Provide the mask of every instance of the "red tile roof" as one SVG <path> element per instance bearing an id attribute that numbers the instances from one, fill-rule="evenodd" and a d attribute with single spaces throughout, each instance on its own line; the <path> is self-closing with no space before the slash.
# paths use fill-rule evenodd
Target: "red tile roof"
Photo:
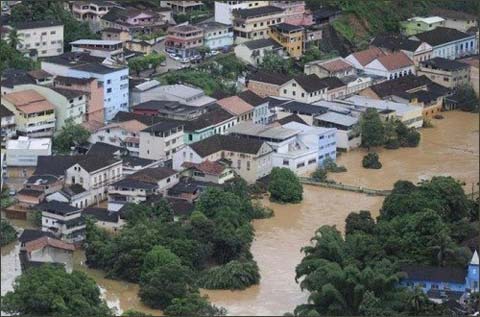
<path id="1" fill-rule="evenodd" d="M 336 72 L 344 70 L 351 69 L 353 66 L 348 63 L 342 59 L 336 59 L 334 60 L 325 62 L 320 64 L 319 66 L 325 69 L 330 72 Z"/>
<path id="2" fill-rule="evenodd" d="M 182 166 L 188 169 L 189 168 L 194 168 L 204 173 L 214 175 L 219 175 L 223 173 L 223 172 L 226 168 L 225 166 L 217 162 L 214 162 L 207 160 L 201 163 L 183 162 Z"/>
<path id="3" fill-rule="evenodd" d="M 392 54 L 379 57 L 378 60 L 386 69 L 390 71 L 406 67 L 414 65 L 413 64 L 413 63 L 408 56 L 404 53 L 400 51 Z"/>
<path id="4" fill-rule="evenodd" d="M 365 66 L 377 58 L 386 55 L 380 49 L 376 47 L 373 47 L 366 50 L 356 52 L 352 54 L 358 61 L 362 66 Z"/>
<path id="5" fill-rule="evenodd" d="M 72 251 L 76 250 L 73 244 L 67 243 L 57 239 L 51 238 L 47 236 L 44 236 L 40 238 L 26 243 L 25 248 L 27 252 L 31 252 L 45 247 L 48 246 L 55 248 Z"/>

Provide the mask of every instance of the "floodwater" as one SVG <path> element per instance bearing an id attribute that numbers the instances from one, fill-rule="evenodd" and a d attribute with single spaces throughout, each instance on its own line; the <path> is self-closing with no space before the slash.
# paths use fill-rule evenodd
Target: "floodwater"
<path id="1" fill-rule="evenodd" d="M 338 229 L 343 231 L 345 218 L 351 211 L 370 210 L 375 217 L 382 203 L 382 197 L 374 197 L 361 194 L 304 185 L 304 200 L 301 204 L 291 205 L 280 205 L 265 201 L 266 205 L 274 209 L 275 217 L 268 219 L 253 221 L 256 237 L 251 250 L 260 268 L 261 278 L 260 284 L 243 291 L 202 291 L 216 305 L 225 307 L 230 315 L 282 315 L 286 312 L 292 312 L 296 305 L 306 302 L 308 294 L 300 291 L 299 285 L 295 283 L 295 268 L 300 262 L 302 258 L 301 248 L 309 243 L 316 229 L 323 225 L 336 225 Z M 419 147 L 394 150 L 379 150 L 380 159 L 384 167 L 379 170 L 369 170 L 361 168 L 361 160 L 364 154 L 364 150 L 357 150 L 344 154 L 338 159 L 339 164 L 347 166 L 348 172 L 328 175 L 333 179 L 344 184 L 359 185 L 376 189 L 389 189 L 397 179 L 416 181 L 436 175 L 451 175 L 466 182 L 467 192 L 473 182 L 478 182 L 479 152 L 479 134 L 478 115 L 458 112 L 443 113 L 445 120 L 432 120 L 435 127 L 422 130 L 422 140 Z M 118 314 L 127 309 L 134 309 L 156 315 L 162 312 L 146 308 L 138 299 L 138 285 L 104 278 L 103 272 L 86 268 L 84 264 L 84 255 L 82 251 L 75 251 L 75 268 L 85 272 L 97 281 L 109 306 L 117 308 Z M 2 294 L 11 289 L 11 284 L 15 276 L 19 275 L 19 262 L 14 262 L 18 253 L 16 243 L 2 248 Z"/>

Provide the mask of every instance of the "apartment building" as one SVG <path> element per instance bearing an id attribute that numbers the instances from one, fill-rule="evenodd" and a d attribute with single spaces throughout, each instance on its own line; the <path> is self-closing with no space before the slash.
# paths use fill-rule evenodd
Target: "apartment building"
<path id="1" fill-rule="evenodd" d="M 478 48 L 477 39 L 475 34 L 468 34 L 454 29 L 443 27 L 438 27 L 433 30 L 417 34 L 409 38 L 412 39 L 419 40 L 427 43 L 433 48 L 432 57 L 440 57 L 450 59 L 455 59 L 478 53 Z"/>
<path id="2" fill-rule="evenodd" d="M 137 105 L 132 109 L 134 113 L 138 114 L 161 117 L 169 119 L 186 121 L 190 120 L 194 120 L 207 111 L 206 107 L 198 107 L 185 105 L 180 103 L 176 101 L 160 100 L 152 100 Z"/>
<path id="3" fill-rule="evenodd" d="M 204 45 L 212 50 L 217 50 L 231 47 L 234 41 L 233 34 L 233 29 L 231 24 L 224 24 L 216 22 L 204 22 L 196 25 L 204 30 Z"/>
<path id="4" fill-rule="evenodd" d="M 470 65 L 457 61 L 437 57 L 420 63 L 417 73 L 419 76 L 424 75 L 434 82 L 448 88 L 453 89 L 466 84 L 470 84 Z"/>
<path id="5" fill-rule="evenodd" d="M 336 57 L 330 59 L 313 61 L 305 64 L 304 68 L 304 72 L 306 75 L 315 74 L 320 78 L 329 77 L 335 77 L 342 78 L 356 75 L 356 71 L 354 67 L 342 57 Z"/>
<path id="6" fill-rule="evenodd" d="M 214 135 L 205 139 L 188 145 L 184 147 L 173 156 L 173 168 L 176 170 L 182 170 L 185 162 L 197 164 L 207 161 L 214 162 L 220 160 L 227 160 L 235 172 L 249 183 L 253 183 L 257 180 L 269 174 L 272 168 L 272 156 L 273 150 L 266 142 L 258 140 L 238 137 L 230 135 Z"/>
<path id="7" fill-rule="evenodd" d="M 105 120 L 110 121 L 118 111 L 128 111 L 129 91 L 129 86 L 128 75 L 129 71 L 127 67 L 109 67 L 102 64 L 102 58 L 91 56 L 87 53 L 71 52 L 59 56 L 47 58 L 41 62 L 42 69 L 58 76 L 81 78 L 95 78 L 103 85 L 104 95 L 104 108 Z"/>
<path id="8" fill-rule="evenodd" d="M 84 219 L 81 214 L 81 210 L 66 203 L 52 200 L 54 201 L 42 203 L 34 207 L 34 208 L 42 213 L 42 231 L 51 233 L 61 240 L 71 243 L 77 243 L 83 241 L 85 238 L 85 232 L 86 224 Z"/>
<path id="9" fill-rule="evenodd" d="M 173 155 L 183 147 L 184 141 L 184 123 L 177 121 L 163 121 L 165 122 L 160 122 L 140 131 L 139 142 L 139 156 L 142 158 L 156 160 L 167 160 L 172 159 Z"/>
<path id="10" fill-rule="evenodd" d="M 75 91 L 84 92 L 86 96 L 86 110 L 84 116 L 84 120 L 88 123 L 103 123 L 105 119 L 104 116 L 104 98 L 103 96 L 104 92 L 103 85 L 95 78 L 78 78 L 72 77 L 56 76 L 53 85 L 56 88 Z"/>
<path id="11" fill-rule="evenodd" d="M 264 56 L 268 53 L 274 53 L 280 56 L 286 55 L 282 46 L 272 39 L 268 38 L 269 39 L 261 39 L 249 41 L 244 42 L 235 46 L 234 50 L 235 56 L 241 60 L 246 63 L 254 66 L 258 66 L 263 60 Z"/>
<path id="12" fill-rule="evenodd" d="M 44 57 L 55 56 L 63 54 L 64 46 L 64 27 L 62 23 L 51 21 L 36 21 L 34 22 L 25 22 L 16 24 L 17 34 L 21 40 L 17 47 L 18 51 L 30 51 L 35 50 L 38 57 Z"/>
<path id="13" fill-rule="evenodd" d="M 383 34 L 375 37 L 371 43 L 370 42 L 371 46 L 380 48 L 384 53 L 389 54 L 396 52 L 401 51 L 407 55 L 413 62 L 417 67 L 420 62 L 425 61 L 432 58 L 433 49 L 432 46 L 425 42 L 418 40 L 410 39 L 405 36 L 396 34 Z"/>
<path id="14" fill-rule="evenodd" d="M 119 7 L 119 5 L 112 1 L 73 1 L 69 6 L 70 11 L 71 11 L 74 18 L 80 21 L 88 22 L 90 27 L 94 32 L 98 31 L 102 28 L 101 23 L 101 18 L 109 12 L 113 8 Z"/>
<path id="15" fill-rule="evenodd" d="M 184 122 L 184 143 L 187 144 L 193 143 L 211 136 L 215 134 L 225 134 L 227 129 L 234 126 L 237 122 L 237 117 L 229 112 L 225 110 L 218 105 L 217 105 L 194 120 Z"/>
<path id="16" fill-rule="evenodd" d="M 195 10 L 201 9 L 203 6 L 203 2 L 201 1 L 160 1 L 161 6 L 164 7 L 168 7 L 172 9 L 175 12 L 184 14 Z"/>
<path id="17" fill-rule="evenodd" d="M 277 24 L 284 22 L 284 10 L 280 8 L 268 5 L 249 9 L 239 9 L 232 11 L 233 17 L 233 25 L 235 40 L 237 44 L 250 40 L 263 39 L 268 38 L 270 33 L 270 27 Z"/>
<path id="18" fill-rule="evenodd" d="M 313 120 L 313 125 L 315 126 L 327 128 L 336 128 L 336 145 L 338 150 L 343 151 L 348 151 L 355 148 L 359 147 L 361 143 L 361 137 L 359 127 L 359 119 L 348 114 L 330 111 L 316 116 Z M 326 102 L 322 102 L 323 105 Z"/>
<path id="19" fill-rule="evenodd" d="M 198 54 L 197 49 L 204 45 L 204 30 L 200 27 L 189 25 L 181 25 L 179 26 L 173 26 L 168 28 L 168 33 L 165 39 L 165 48 L 167 52 L 171 52 L 181 56 L 183 58 L 191 57 Z"/>
<path id="20" fill-rule="evenodd" d="M 217 184 L 223 184 L 229 180 L 233 179 L 236 175 L 233 168 L 232 168 L 226 164 L 223 164 L 218 161 L 212 162 L 207 160 L 200 163 L 184 162 L 181 167 L 186 169 L 182 171 L 182 175 L 194 179 L 195 181 L 212 183 Z"/>
<path id="21" fill-rule="evenodd" d="M 16 132 L 15 114 L 4 106 L 3 104 L 0 104 L 0 110 L 1 126 L 1 130 L 2 146 L 4 142 L 4 140 L 5 140 L 15 136 Z"/>
<path id="22" fill-rule="evenodd" d="M 52 137 L 55 130 L 56 119 L 55 112 L 55 106 L 49 102 L 46 98 L 34 90 L 26 90 L 9 93 L 1 96 L 1 104 L 15 114 L 17 134 L 32 137 Z"/>
<path id="23" fill-rule="evenodd" d="M 233 17 L 233 10 L 254 8 L 266 6 L 269 4 L 268 1 L 215 1 L 215 6 L 214 10 L 215 14 L 215 21 L 223 24 L 232 25 Z"/>
<path id="24" fill-rule="evenodd" d="M 309 26 L 314 24 L 313 17 L 312 13 L 305 7 L 305 1 L 271 1 L 270 4 L 277 7 L 284 9 L 285 23 L 301 26 Z"/>
<path id="25" fill-rule="evenodd" d="M 304 27 L 286 23 L 280 23 L 275 25 L 271 26 L 270 31 L 270 37 L 280 45 L 282 46 L 284 50 L 288 53 L 290 57 L 298 59 L 302 56 L 304 44 L 303 45 L 304 33 Z"/>
<path id="26" fill-rule="evenodd" d="M 123 49 L 123 42 L 119 40 L 101 40 L 81 39 L 71 42 L 70 43 L 72 52 L 84 52 L 89 54 L 93 56 L 109 59 L 115 63 L 125 63 L 125 57 Z"/>

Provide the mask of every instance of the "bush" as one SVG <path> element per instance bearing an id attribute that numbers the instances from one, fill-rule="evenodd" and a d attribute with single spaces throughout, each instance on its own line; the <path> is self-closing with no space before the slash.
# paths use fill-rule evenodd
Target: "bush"
<path id="1" fill-rule="evenodd" d="M 276 167 L 272 169 L 270 176 L 270 181 L 268 189 L 270 193 L 271 200 L 284 203 L 296 203 L 300 202 L 303 198 L 303 188 L 297 176 L 290 170 L 286 168 L 280 168 Z"/>
<path id="2" fill-rule="evenodd" d="M 383 166 L 382 165 L 379 160 L 379 157 L 377 153 L 372 152 L 370 153 L 369 153 L 365 156 L 364 157 L 362 161 L 362 166 L 365 168 L 375 169 L 379 169 Z"/>
<path id="3" fill-rule="evenodd" d="M 192 293 L 183 298 L 175 298 L 172 302 L 164 311 L 166 316 L 224 316 L 228 312 L 223 308 L 219 308 L 213 305 L 208 302 L 207 297 L 203 297 L 196 293 Z"/>
<path id="4" fill-rule="evenodd" d="M 327 172 L 325 168 L 318 167 L 311 175 L 311 178 L 316 181 L 319 182 L 325 182 L 327 179 Z"/>
<path id="5" fill-rule="evenodd" d="M 206 272 L 205 275 L 200 278 L 199 282 L 202 287 L 209 289 L 244 289 L 252 285 L 259 283 L 260 277 L 258 266 L 255 261 L 241 261 L 233 260 L 223 266 L 215 267 Z"/>
<path id="6" fill-rule="evenodd" d="M 420 141 L 421 136 L 419 132 L 413 129 L 412 129 L 408 131 L 407 134 L 402 143 L 403 146 L 408 147 L 417 147 Z"/>
<path id="7" fill-rule="evenodd" d="M 334 160 L 330 157 L 328 157 L 323 161 L 323 165 L 327 172 L 331 172 L 336 173 L 345 172 L 347 171 L 346 167 L 342 166 L 338 166 Z"/>
<path id="8" fill-rule="evenodd" d="M 397 138 L 394 138 L 387 140 L 385 144 L 385 148 L 388 149 L 398 149 L 400 147 L 400 143 L 398 139 Z"/>
<path id="9" fill-rule="evenodd" d="M 11 226 L 9 222 L 3 219 L 1 219 L 0 230 L 0 246 L 4 246 L 15 240 L 17 236 L 17 233 L 13 226 Z"/>

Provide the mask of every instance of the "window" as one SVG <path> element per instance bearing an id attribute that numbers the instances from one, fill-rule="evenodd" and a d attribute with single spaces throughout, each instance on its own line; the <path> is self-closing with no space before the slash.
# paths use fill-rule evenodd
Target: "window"
<path id="1" fill-rule="evenodd" d="M 51 31 L 50 33 L 51 35 L 56 34 L 56 31 Z"/>
<path id="2" fill-rule="evenodd" d="M 111 93 L 112 92 L 112 88 L 107 88 L 107 93 Z"/>
<path id="3" fill-rule="evenodd" d="M 285 94 L 287 94 L 287 89 L 284 89 L 283 92 Z"/>
<path id="4" fill-rule="evenodd" d="M 111 79 L 107 80 L 107 84 L 111 84 L 111 80 L 109 80 Z"/>
<path id="5" fill-rule="evenodd" d="M 237 160 L 237 168 L 240 169 L 241 169 L 241 160 Z"/>
<path id="6" fill-rule="evenodd" d="M 247 161 L 247 170 L 250 170 L 250 161 Z"/>
<path id="7" fill-rule="evenodd" d="M 289 160 L 283 160 L 283 164 L 284 166 L 288 166 L 289 164 Z"/>
<path id="8" fill-rule="evenodd" d="M 302 163 L 298 163 L 296 167 L 299 168 L 306 166 L 305 165 L 305 164 L 303 161 Z"/>

